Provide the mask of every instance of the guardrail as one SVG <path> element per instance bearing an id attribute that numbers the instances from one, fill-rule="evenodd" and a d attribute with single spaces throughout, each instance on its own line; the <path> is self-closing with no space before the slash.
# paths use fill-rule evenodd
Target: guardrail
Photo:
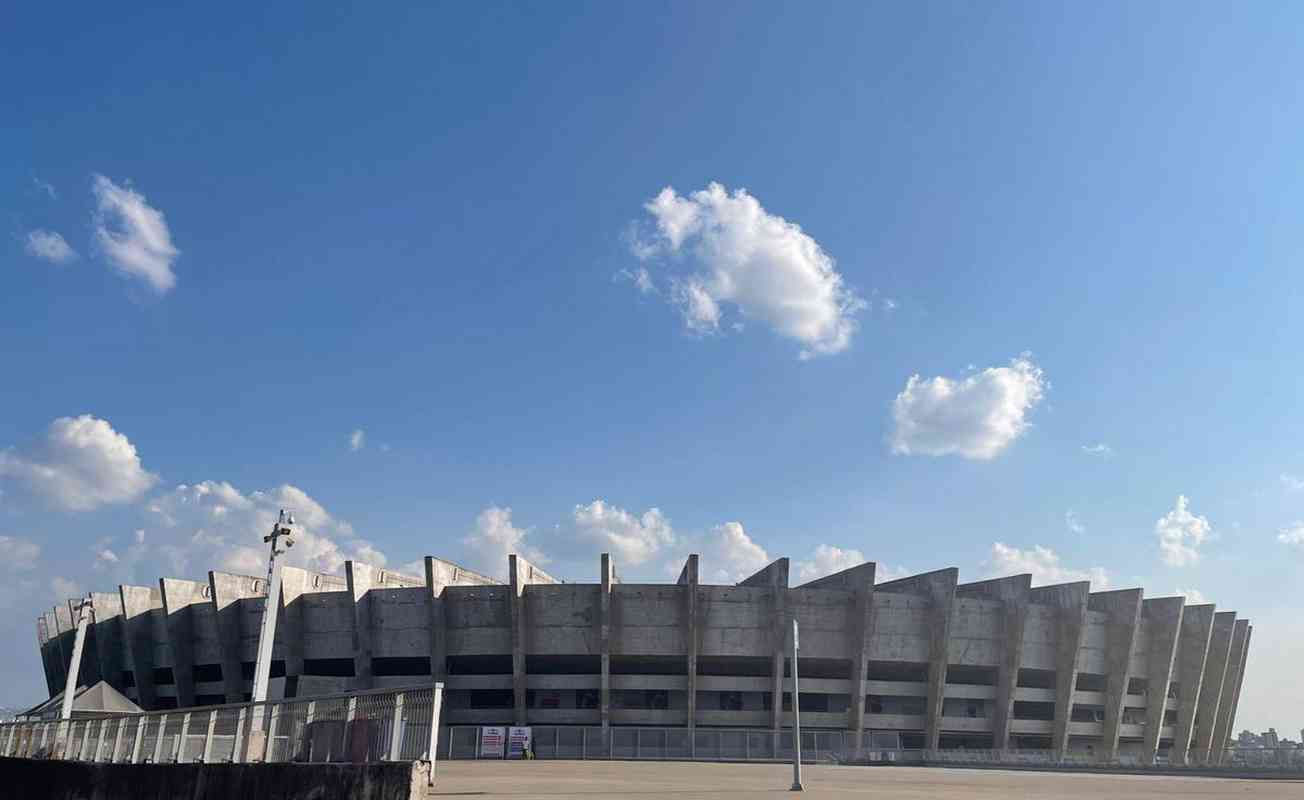
<path id="1" fill-rule="evenodd" d="M 299 762 L 303 763 L 431 760 L 437 750 L 442 684 L 405 688 L 355 692 L 323 696 L 67 720 L 27 721 L 0 724 L 0 756 L 112 763 L 200 763 Z"/>

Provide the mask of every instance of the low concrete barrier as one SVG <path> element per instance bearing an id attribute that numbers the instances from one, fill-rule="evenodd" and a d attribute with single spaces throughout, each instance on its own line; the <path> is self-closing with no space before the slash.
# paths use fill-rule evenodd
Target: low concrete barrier
<path id="1" fill-rule="evenodd" d="M 429 773 L 428 762 L 398 762 L 355 764 L 116 764 L 0 758 L 0 795 L 28 800 L 412 800 L 425 797 Z"/>

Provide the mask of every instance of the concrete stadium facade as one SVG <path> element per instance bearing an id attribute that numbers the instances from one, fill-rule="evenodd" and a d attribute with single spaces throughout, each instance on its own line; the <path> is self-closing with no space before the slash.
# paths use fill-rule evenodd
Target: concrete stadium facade
<path id="1" fill-rule="evenodd" d="M 1144 599 L 1141 588 L 1093 592 L 1086 581 L 1032 588 L 1030 574 L 962 584 L 953 568 L 876 584 L 872 561 L 792 588 L 785 558 L 733 586 L 699 583 L 698 556 L 689 557 L 676 584 L 621 583 L 610 556 L 603 554 L 598 583 L 562 583 L 517 555 L 509 556 L 507 583 L 428 556 L 423 579 L 357 562 L 346 562 L 344 577 L 285 566 L 272 661 L 273 692 L 293 696 L 444 681 L 443 725 L 545 725 L 785 728 L 791 726 L 791 619 L 800 623 L 800 707 L 803 727 L 862 731 L 867 747 L 1033 749 L 1092 754 L 1101 761 L 1166 753 L 1172 763 L 1218 763 L 1234 721 L 1252 629 L 1248 620 L 1176 597 Z M 248 699 L 266 590 L 265 579 L 211 571 L 206 582 L 164 578 L 155 586 L 119 586 L 116 592 L 91 594 L 94 610 L 79 671 L 79 684 L 104 679 L 147 710 L 237 702 Z M 50 695 L 63 690 L 73 646 L 75 600 L 38 618 L 38 637 Z"/>

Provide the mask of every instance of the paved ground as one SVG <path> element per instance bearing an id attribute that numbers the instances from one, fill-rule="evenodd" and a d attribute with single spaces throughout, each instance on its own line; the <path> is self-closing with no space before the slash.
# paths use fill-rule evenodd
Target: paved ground
<path id="1" fill-rule="evenodd" d="M 1163 798 L 1242 798 L 1246 800 L 1304 799 L 1304 784 L 1298 781 L 1242 780 L 1217 778 L 1113 775 L 903 767 L 804 766 L 803 773 L 806 790 L 803 797 L 818 800 L 829 798 L 871 797 L 877 800 L 1003 800 L 1010 798 L 1035 798 L 1039 800 L 1149 800 Z M 659 762 L 539 761 L 531 762 L 454 761 L 438 763 L 438 784 L 430 797 L 529 798 L 663 798 L 667 800 L 730 800 L 762 796 L 790 796 L 791 767 L 786 765 Z"/>

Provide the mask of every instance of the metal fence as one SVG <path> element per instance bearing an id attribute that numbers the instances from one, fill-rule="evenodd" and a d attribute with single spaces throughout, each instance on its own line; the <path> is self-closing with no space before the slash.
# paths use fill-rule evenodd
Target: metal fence
<path id="1" fill-rule="evenodd" d="M 300 762 L 304 763 L 430 760 L 437 748 L 442 685 L 357 692 L 324 696 L 68 720 L 31 721 L 0 724 L 0 756 L 121 763 Z"/>

